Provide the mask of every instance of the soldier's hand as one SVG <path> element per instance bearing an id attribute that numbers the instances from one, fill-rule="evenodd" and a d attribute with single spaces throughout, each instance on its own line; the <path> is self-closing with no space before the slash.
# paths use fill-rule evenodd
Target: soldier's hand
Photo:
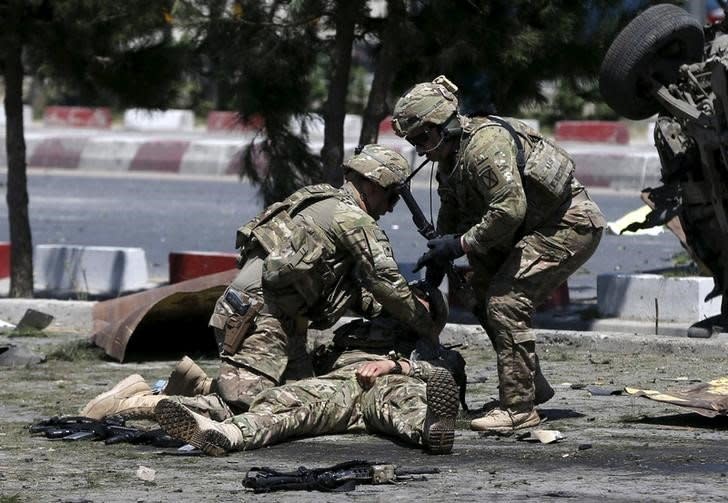
<path id="1" fill-rule="evenodd" d="M 416 266 L 413 270 L 415 272 L 419 271 L 422 267 L 432 264 L 439 267 L 444 268 L 446 263 L 464 255 L 465 253 L 461 244 L 461 239 L 459 235 L 444 235 L 444 236 L 429 240 L 426 245 L 431 249 L 422 255 L 418 260 Z"/>
<path id="2" fill-rule="evenodd" d="M 394 361 L 390 360 L 380 360 L 364 363 L 356 372 L 356 378 L 362 388 L 367 389 L 373 385 L 379 375 L 386 375 L 390 373 L 392 369 L 396 366 Z M 406 362 L 400 362 L 400 364 L 403 368 L 403 373 L 409 373 L 409 367 Z"/>

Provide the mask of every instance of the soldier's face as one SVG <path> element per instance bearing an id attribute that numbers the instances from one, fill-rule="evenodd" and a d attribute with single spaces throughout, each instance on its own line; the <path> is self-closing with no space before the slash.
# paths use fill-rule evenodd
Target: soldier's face
<path id="1" fill-rule="evenodd" d="M 366 212 L 376 220 L 377 220 L 383 215 L 393 210 L 399 199 L 399 194 L 393 190 L 383 188 L 376 184 L 368 181 L 364 190 L 366 191 L 365 197 L 366 205 Z"/>
<path id="2" fill-rule="evenodd" d="M 451 149 L 450 142 L 445 142 L 438 128 L 429 126 L 424 127 L 412 133 L 406 137 L 407 141 L 411 143 L 416 149 L 418 156 L 426 156 L 428 160 L 438 162 L 446 159 Z"/>

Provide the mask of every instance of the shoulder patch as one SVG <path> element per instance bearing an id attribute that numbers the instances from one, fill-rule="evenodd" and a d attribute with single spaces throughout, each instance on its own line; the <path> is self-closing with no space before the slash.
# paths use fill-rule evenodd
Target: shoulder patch
<path id="1" fill-rule="evenodd" d="M 497 173 L 490 165 L 484 169 L 478 171 L 482 177 L 486 187 L 491 190 L 499 186 L 501 182 Z"/>

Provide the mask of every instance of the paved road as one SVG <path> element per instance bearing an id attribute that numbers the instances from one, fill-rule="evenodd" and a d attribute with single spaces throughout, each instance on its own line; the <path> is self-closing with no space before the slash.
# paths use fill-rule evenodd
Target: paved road
<path id="1" fill-rule="evenodd" d="M 168 252 L 194 250 L 233 252 L 235 229 L 257 213 L 263 206 L 253 187 L 232 177 L 196 177 L 132 174 L 107 175 L 31 170 L 29 176 L 30 211 L 34 244 L 68 244 L 140 247 L 146 251 L 151 278 L 163 279 L 168 277 Z M 674 255 L 681 251 L 680 245 L 669 232 L 655 237 L 605 236 L 595 256 L 569 281 L 572 297 L 595 297 L 596 274 L 620 270 L 626 272 L 651 270 L 670 266 Z M 382 218 L 381 224 L 392 240 L 398 261 L 408 270 L 424 250 L 424 241 L 416 232 L 405 206 L 400 203 L 393 213 Z M 591 193 L 610 221 L 641 205 L 637 193 L 593 188 Z M 414 193 L 425 213 L 429 215 L 428 184 L 424 176 L 415 186 Z M 6 205 L 0 206 L 0 241 L 9 239 Z M 435 193 L 432 212 L 435 216 L 439 205 Z M 0 179 L 4 196 L 5 173 L 1 173 Z"/>

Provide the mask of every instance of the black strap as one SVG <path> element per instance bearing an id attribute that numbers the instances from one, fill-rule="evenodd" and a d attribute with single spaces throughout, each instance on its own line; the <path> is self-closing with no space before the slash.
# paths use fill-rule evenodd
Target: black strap
<path id="1" fill-rule="evenodd" d="M 512 137 L 516 145 L 517 149 L 516 161 L 519 172 L 523 175 L 524 173 L 526 163 L 525 158 L 525 151 L 520 137 L 511 124 L 510 124 L 505 120 L 499 117 L 489 115 L 487 118 L 503 127 Z"/>

